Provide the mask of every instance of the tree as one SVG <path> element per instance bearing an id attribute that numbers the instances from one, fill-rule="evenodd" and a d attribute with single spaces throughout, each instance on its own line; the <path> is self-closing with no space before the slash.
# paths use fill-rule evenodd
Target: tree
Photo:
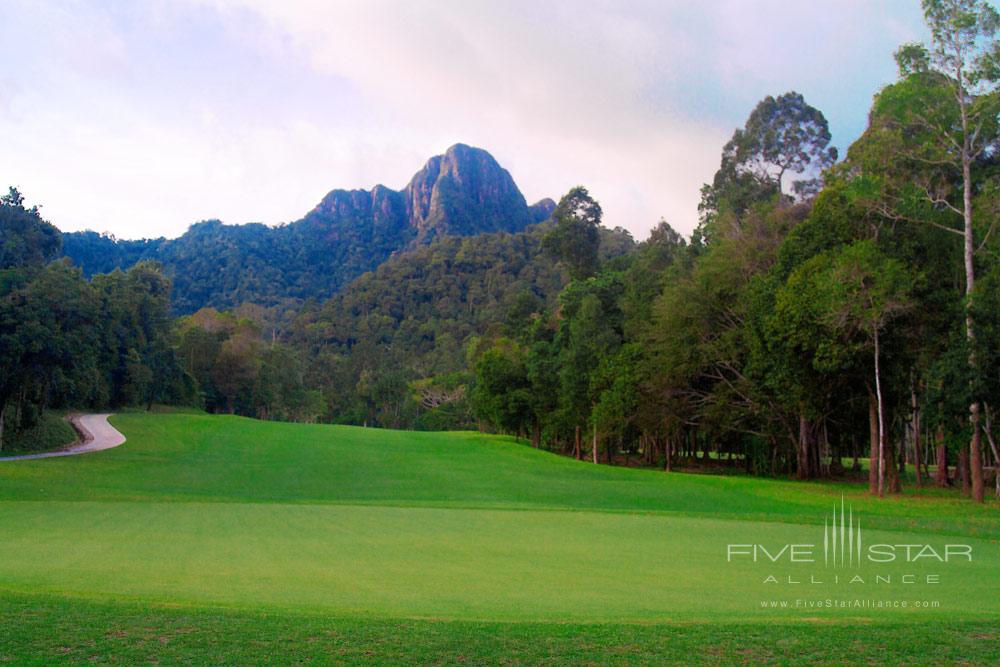
<path id="1" fill-rule="evenodd" d="M 596 273 L 599 262 L 600 233 L 599 229 L 602 213 L 599 203 L 592 198 L 585 187 L 578 186 L 571 189 L 559 202 L 552 216 L 555 227 L 547 233 L 543 240 L 543 246 L 548 254 L 565 265 L 573 279 L 582 279 L 592 276 Z"/>
<path id="2" fill-rule="evenodd" d="M 897 145 L 904 156 L 925 166 L 924 177 L 916 182 L 919 197 L 936 210 L 952 214 L 958 224 L 941 225 L 961 237 L 964 274 L 965 332 L 969 345 L 968 364 L 975 375 L 978 368 L 976 355 L 974 306 L 977 244 L 973 201 L 985 185 L 973 172 L 977 161 L 995 151 L 998 138 L 1000 103 L 997 83 L 1000 78 L 1000 45 L 995 36 L 1000 25 L 1000 14 L 983 0 L 923 0 L 924 17 L 933 34 L 930 49 L 920 44 L 905 44 L 895 54 L 903 81 L 880 93 L 875 110 L 897 131 Z M 984 502 L 981 442 L 981 396 L 973 396 L 968 412 L 971 429 L 970 452 L 973 500 Z M 930 216 L 921 215 L 905 188 L 887 212 L 898 217 L 927 222 Z M 961 187 L 952 186 L 957 179 Z"/>
<path id="3" fill-rule="evenodd" d="M 213 365 L 211 375 L 214 386 L 218 388 L 226 410 L 231 413 L 241 412 L 245 414 L 252 412 L 253 392 L 258 380 L 261 367 L 262 344 L 255 332 L 244 330 L 235 334 L 223 342 Z"/>
<path id="4" fill-rule="evenodd" d="M 37 207 L 24 208 L 22 194 L 16 189 L 11 187 L 8 194 L 0 197 L 0 270 L 18 267 L 39 267 L 58 255 L 62 245 L 61 233 L 52 225 L 43 220 Z"/>
<path id="5" fill-rule="evenodd" d="M 9 422 L 15 431 L 31 426 L 49 406 L 70 404 L 81 405 L 103 402 L 107 396 L 99 363 L 100 329 L 99 302 L 95 291 L 67 261 L 56 261 L 37 271 L 33 279 L 0 296 L 0 448 L 3 443 L 3 426 Z M 7 415 L 8 407 L 14 408 L 12 418 Z"/>
<path id="6" fill-rule="evenodd" d="M 476 381 L 473 397 L 474 407 L 477 415 L 486 420 L 502 431 L 520 436 L 525 432 L 532 420 L 531 402 L 529 389 L 530 385 L 524 365 L 516 356 L 515 350 L 501 344 L 484 352 L 475 365 Z"/>
<path id="7" fill-rule="evenodd" d="M 700 235 L 709 238 L 714 234 L 713 227 L 719 216 L 728 213 L 738 218 L 744 215 L 753 205 L 784 194 L 786 190 L 785 176 L 789 173 L 813 175 L 791 184 L 791 190 L 802 199 L 818 190 L 818 174 L 837 160 L 837 149 L 828 145 L 831 139 L 826 117 L 818 110 L 806 103 L 802 95 L 793 91 L 776 98 L 769 96 L 760 102 L 750 115 L 744 127 L 736 130 L 723 149 L 721 165 L 711 184 L 702 188 Z"/>
<path id="8" fill-rule="evenodd" d="M 610 442 L 621 443 L 626 440 L 637 416 L 640 398 L 639 391 L 641 379 L 642 350 L 638 344 L 624 344 L 614 353 L 603 356 L 599 368 L 595 369 L 592 379 L 592 391 L 598 397 L 591 416 L 592 427 L 595 433 L 599 433 Z M 612 458 L 610 452 L 608 458 Z"/>
<path id="9" fill-rule="evenodd" d="M 886 450 L 887 436 L 881 362 L 882 358 L 881 334 L 889 322 L 910 307 L 909 295 L 911 282 L 904 266 L 896 260 L 885 257 L 872 241 L 859 241 L 844 248 L 829 258 L 828 270 L 819 273 L 817 280 L 825 283 L 829 293 L 829 300 L 825 305 L 825 318 L 830 326 L 851 336 L 861 331 L 870 343 L 872 356 L 878 420 L 878 464 L 877 493 L 884 496 L 887 463 Z"/>
<path id="10" fill-rule="evenodd" d="M 806 218 L 808 205 L 777 203 L 758 207 L 744 217 L 741 225 L 723 228 L 711 244 L 697 257 L 690 270 L 673 278 L 653 307 L 653 325 L 646 334 L 646 342 L 659 377 L 655 381 L 666 403 L 683 407 L 683 425 L 704 437 L 736 439 L 740 434 L 772 443 L 772 461 L 778 458 L 777 441 L 791 439 L 793 445 L 800 445 L 786 422 L 792 415 L 761 380 L 749 372 L 755 282 L 772 270 L 784 238 Z M 800 466 L 799 473 L 804 478 L 814 476 L 813 466 Z"/>
<path id="11" fill-rule="evenodd" d="M 623 288 L 616 278 L 603 276 L 571 285 L 560 296 L 563 318 L 557 338 L 559 348 L 560 409 L 567 425 L 571 425 L 574 433 L 574 448 L 578 457 L 582 455 L 581 446 L 581 430 L 590 420 L 592 428 L 592 461 L 598 463 L 599 435 L 596 422 L 590 418 L 603 388 L 597 380 L 603 360 L 615 353 L 621 343 L 621 329 L 622 315 L 617 305 Z"/>

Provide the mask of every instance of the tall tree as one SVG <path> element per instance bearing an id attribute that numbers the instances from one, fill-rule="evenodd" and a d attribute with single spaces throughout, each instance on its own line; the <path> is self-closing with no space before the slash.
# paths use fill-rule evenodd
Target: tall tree
<path id="1" fill-rule="evenodd" d="M 791 183 L 790 190 L 801 197 L 813 194 L 818 188 L 820 171 L 832 165 L 837 160 L 837 149 L 829 145 L 831 136 L 826 118 L 819 110 L 809 105 L 799 93 L 792 91 L 776 98 L 769 96 L 760 102 L 750 115 L 744 127 L 736 130 L 723 149 L 721 164 L 711 185 L 705 185 L 702 190 L 700 234 L 708 238 L 712 237 L 714 224 L 718 217 L 728 213 L 740 219 L 754 204 L 785 194 L 788 187 L 785 178 L 788 173 L 804 174 L 808 177 Z"/>
<path id="2" fill-rule="evenodd" d="M 878 466 L 877 493 L 884 496 L 887 467 L 894 465 L 886 454 L 888 436 L 886 423 L 882 368 L 882 333 L 889 322 L 909 307 L 910 278 L 902 264 L 895 260 L 885 257 L 872 241 L 861 241 L 846 247 L 830 259 L 829 270 L 818 278 L 829 287 L 831 299 L 826 305 L 826 317 L 832 326 L 849 334 L 860 331 L 870 344 L 872 357 L 878 421 L 877 435 L 878 447 L 878 460 L 871 463 Z"/>
<path id="3" fill-rule="evenodd" d="M 925 164 L 927 176 L 918 182 L 923 198 L 934 207 L 952 213 L 958 223 L 945 226 L 961 237 L 965 285 L 965 334 L 969 348 L 968 363 L 974 375 L 978 372 L 974 307 L 977 243 L 973 202 L 984 183 L 973 174 L 976 161 L 996 150 L 998 138 L 1000 105 L 997 83 L 1000 78 L 1000 44 L 995 37 L 1000 24 L 1000 14 L 984 0 L 923 0 L 923 11 L 932 36 L 930 48 L 920 44 L 906 44 L 897 51 L 897 60 L 904 82 L 879 95 L 879 110 L 900 124 L 900 135 L 909 139 L 900 144 L 909 158 Z M 974 396 L 968 409 L 971 431 L 970 454 L 973 500 L 984 501 L 981 441 L 981 396 Z M 958 192 L 951 186 L 958 175 Z"/>
<path id="4" fill-rule="evenodd" d="M 573 188 L 561 199 L 552 215 L 555 226 L 543 239 L 543 246 L 550 255 L 565 265 L 573 279 L 581 279 L 593 276 L 597 271 L 599 262 L 600 234 L 599 228 L 602 216 L 602 210 L 598 202 L 593 199 L 585 187 L 579 186 Z"/>

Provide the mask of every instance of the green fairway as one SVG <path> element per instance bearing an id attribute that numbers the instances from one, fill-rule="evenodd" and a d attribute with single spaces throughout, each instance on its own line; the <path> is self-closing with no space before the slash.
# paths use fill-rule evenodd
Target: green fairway
<path id="1" fill-rule="evenodd" d="M 940 490 L 873 501 L 861 487 L 631 470 L 568 460 L 503 438 L 465 433 L 414 433 L 343 427 L 282 424 L 219 416 L 123 414 L 111 420 L 129 439 L 117 449 L 76 457 L 0 464 L 0 623 L 15 630 L 0 639 L 0 661 L 35 651 L 72 660 L 89 659 L 75 650 L 76 642 L 97 642 L 119 657 L 155 655 L 153 648 L 79 629 L 77 639 L 39 636 L 49 617 L 113 615 L 122 624 L 231 624 L 239 633 L 255 626 L 300 643 L 310 636 L 343 643 L 344 657 L 363 661 L 365 654 L 344 637 L 385 634 L 373 650 L 401 651 L 394 622 L 424 637 L 402 661 L 423 662 L 434 650 L 459 651 L 459 637 L 484 630 L 476 646 L 487 652 L 551 642 L 521 660 L 572 660 L 574 638 L 590 623 L 600 624 L 601 646 L 632 646 L 635 652 L 605 654 L 610 661 L 657 663 L 656 657 L 682 660 L 687 642 L 711 633 L 723 648 L 747 633 L 758 638 L 755 656 L 776 657 L 771 640 L 786 636 L 805 650 L 819 650 L 822 633 L 844 637 L 873 620 L 891 651 L 895 637 L 926 634 L 941 658 L 989 662 L 997 641 L 987 628 L 1000 617 L 997 503 L 980 507 Z M 863 522 L 865 544 L 968 544 L 975 557 L 945 562 L 899 562 L 845 569 L 819 563 L 727 561 L 727 544 L 823 544 L 824 522 L 842 502 Z M 239 641 L 166 631 L 171 642 L 206 641 L 204 660 L 251 662 Z M 906 606 L 831 608 L 820 600 L 904 601 Z M 955 643 L 932 628 L 963 622 L 970 631 L 953 635 Z M 338 641 L 317 630 L 328 620 Z M 900 642 L 899 651 L 915 651 L 921 644 Z M 898 653 L 919 661 L 933 653 Z M 288 619 L 301 618 L 307 632 Z"/>

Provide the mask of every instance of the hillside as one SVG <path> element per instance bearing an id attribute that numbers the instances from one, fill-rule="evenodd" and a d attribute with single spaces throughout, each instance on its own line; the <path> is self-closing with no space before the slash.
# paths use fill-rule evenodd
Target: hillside
<path id="1" fill-rule="evenodd" d="M 518 234 L 486 234 L 469 238 L 449 237 L 441 238 L 429 245 L 391 258 L 375 270 L 360 277 L 318 308 L 305 311 L 298 322 L 302 338 L 317 347 L 331 347 L 346 353 L 357 344 L 385 345 L 412 358 L 427 355 L 441 356 L 449 352 L 441 346 L 461 344 L 471 335 L 483 333 L 486 327 L 502 325 L 507 312 L 518 298 L 524 296 L 540 304 L 552 304 L 556 295 L 568 281 L 565 272 L 541 253 L 542 230 L 534 229 Z M 447 360 L 442 368 L 431 362 L 414 364 L 432 372 L 457 371 L 465 365 L 459 351 L 459 359 Z"/>
<path id="2" fill-rule="evenodd" d="M 565 269 L 542 250 L 542 239 L 550 227 L 547 222 L 514 234 L 500 232 L 469 237 L 443 236 L 426 245 L 393 256 L 375 270 L 359 277 L 326 302 L 304 308 L 289 328 L 291 342 L 311 355 L 309 382 L 322 388 L 332 411 L 340 421 L 389 427 L 464 428 L 474 424 L 466 401 L 457 400 L 441 414 L 414 414 L 415 405 L 408 398 L 416 381 L 419 393 L 428 392 L 468 396 L 468 351 L 478 337 L 487 340 L 497 336 L 512 336 L 544 312 L 553 312 L 558 295 L 570 280 Z M 608 259 L 634 252 L 636 245 L 626 231 L 601 229 L 601 255 Z"/>
<path id="3" fill-rule="evenodd" d="M 494 232 L 517 232 L 548 217 L 555 205 L 548 199 L 529 207 L 509 173 L 486 151 L 456 143 L 442 155 L 431 158 L 400 192 L 378 184 L 371 190 L 333 190 L 300 220 L 276 227 L 259 224 L 227 225 L 216 220 L 197 223 L 178 239 L 118 240 L 89 231 L 63 234 L 63 250 L 88 276 L 130 266 L 143 259 L 159 260 L 174 283 L 174 311 L 187 314 L 207 305 L 224 310 L 247 302 L 268 306 L 309 299 L 323 300 L 365 272 L 373 270 L 393 254 L 443 236 L 470 236 Z"/>

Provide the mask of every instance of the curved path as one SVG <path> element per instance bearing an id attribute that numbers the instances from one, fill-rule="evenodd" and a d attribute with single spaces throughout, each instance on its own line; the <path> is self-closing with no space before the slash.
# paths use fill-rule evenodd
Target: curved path
<path id="1" fill-rule="evenodd" d="M 70 421 L 82 437 L 82 441 L 61 450 L 34 454 L 5 457 L 0 457 L 0 461 L 25 460 L 69 456 L 104 450 L 116 447 L 124 443 L 127 439 L 107 421 L 110 413 L 89 414 L 72 417 Z"/>

